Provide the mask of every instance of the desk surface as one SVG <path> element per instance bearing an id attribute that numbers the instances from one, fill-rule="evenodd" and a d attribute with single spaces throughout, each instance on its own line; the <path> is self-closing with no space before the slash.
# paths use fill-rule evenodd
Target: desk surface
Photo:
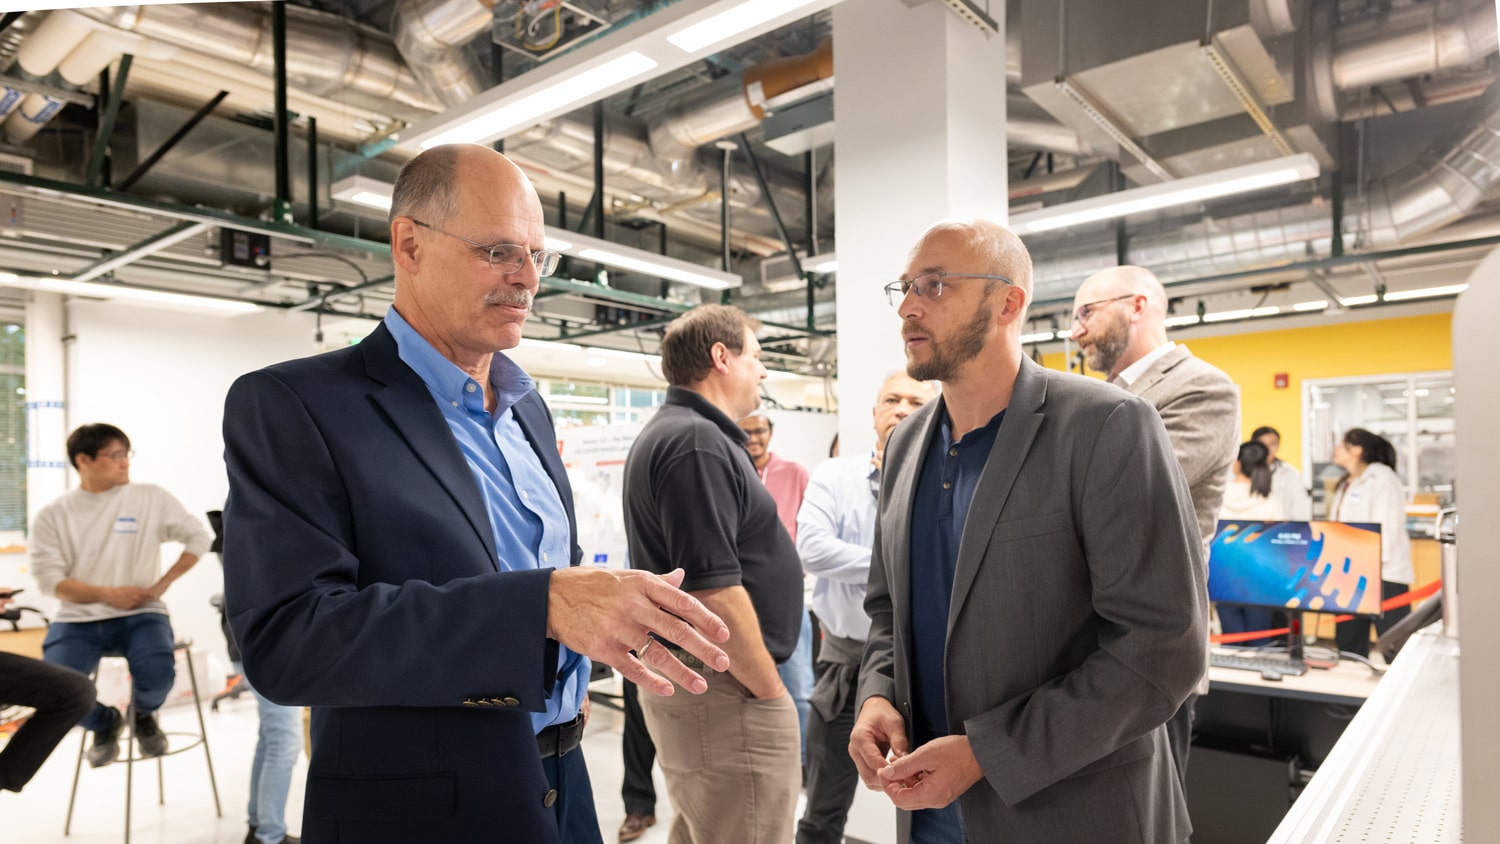
<path id="1" fill-rule="evenodd" d="M 1305 674 L 1298 676 L 1285 676 L 1279 681 L 1266 680 L 1254 671 L 1211 666 L 1209 671 L 1210 691 L 1225 691 L 1357 706 L 1363 703 L 1375 689 L 1381 677 L 1367 666 L 1352 660 L 1343 660 L 1331 669 L 1310 668 Z"/>

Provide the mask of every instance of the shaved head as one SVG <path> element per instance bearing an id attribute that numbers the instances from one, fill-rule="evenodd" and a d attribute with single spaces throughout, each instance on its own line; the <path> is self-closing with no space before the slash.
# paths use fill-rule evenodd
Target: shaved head
<path id="1" fill-rule="evenodd" d="M 978 259 L 979 266 L 964 268 L 974 271 L 1007 276 L 1026 294 L 1026 302 L 1030 304 L 1032 291 L 1032 262 L 1028 250 L 1020 238 L 1008 229 L 991 221 L 974 218 L 954 218 L 940 221 L 929 227 L 922 235 L 909 254 L 913 259 L 929 240 L 960 243 L 966 246 L 971 256 Z"/>
<path id="2" fill-rule="evenodd" d="M 1075 293 L 1072 336 L 1083 352 L 1087 366 L 1096 371 L 1117 375 L 1137 360 L 1167 342 L 1165 325 L 1167 298 L 1163 285 L 1153 273 L 1143 267 L 1126 265 L 1103 270 L 1089 277 Z"/>

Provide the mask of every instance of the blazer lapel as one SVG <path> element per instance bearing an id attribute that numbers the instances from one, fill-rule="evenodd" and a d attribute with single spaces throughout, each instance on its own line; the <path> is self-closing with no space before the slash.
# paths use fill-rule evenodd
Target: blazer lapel
<path id="1" fill-rule="evenodd" d="M 1044 418 L 1041 408 L 1045 400 L 1046 379 L 1041 367 L 1027 358 L 1023 358 L 1009 405 L 976 488 L 966 519 L 958 553 L 948 619 L 949 636 L 963 607 L 1009 494 Z"/>
<path id="2" fill-rule="evenodd" d="M 372 398 L 383 411 L 397 432 L 456 502 L 487 551 L 493 566 L 498 570 L 498 560 L 490 518 L 472 473 L 425 384 L 417 374 L 401 360 L 394 340 L 383 324 L 358 346 L 365 355 L 367 375 L 384 385 L 372 392 Z"/>
<path id="3" fill-rule="evenodd" d="M 897 638 L 904 643 L 907 638 L 900 622 L 910 604 L 912 506 L 915 501 L 917 485 L 931 438 L 938 435 L 943 412 L 943 400 L 941 395 L 937 401 L 929 403 L 903 424 L 918 426 L 913 436 L 908 441 L 898 464 L 892 459 L 898 457 L 887 448 L 883 469 L 895 472 L 884 492 L 880 508 L 883 518 L 880 527 L 889 576 L 887 586 L 897 621 Z M 896 653 L 906 654 L 910 651 L 903 645 Z M 884 517 L 886 513 L 892 514 L 888 521 Z"/>
<path id="4" fill-rule="evenodd" d="M 1128 387 L 1128 392 L 1141 397 L 1163 380 L 1168 372 L 1188 357 L 1188 351 L 1185 346 L 1178 345 L 1150 366 L 1144 374 Z"/>

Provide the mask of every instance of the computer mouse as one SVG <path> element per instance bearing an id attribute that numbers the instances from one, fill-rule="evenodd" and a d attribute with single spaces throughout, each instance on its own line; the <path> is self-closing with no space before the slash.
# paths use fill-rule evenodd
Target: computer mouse
<path id="1" fill-rule="evenodd" d="M 1281 681 L 1283 677 L 1283 674 L 1272 669 L 1265 669 L 1261 671 L 1260 675 L 1263 680 L 1272 681 Z"/>

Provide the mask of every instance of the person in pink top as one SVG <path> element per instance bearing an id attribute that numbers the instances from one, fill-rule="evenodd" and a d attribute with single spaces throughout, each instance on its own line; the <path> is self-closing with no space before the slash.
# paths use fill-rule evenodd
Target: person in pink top
<path id="1" fill-rule="evenodd" d="M 780 519 L 795 543 L 796 537 L 796 522 L 810 474 L 807 468 L 796 462 L 779 457 L 768 449 L 775 428 L 770 418 L 762 414 L 755 414 L 739 419 L 738 424 L 749 437 L 746 447 L 757 472 L 776 502 Z"/>
<path id="2" fill-rule="evenodd" d="M 757 473 L 776 502 L 779 518 L 794 543 L 797 535 L 797 518 L 810 477 L 809 470 L 801 464 L 776 456 L 769 448 L 774 426 L 769 417 L 758 412 L 737 421 L 748 437 L 746 448 Z M 804 770 L 806 763 L 806 734 L 815 677 L 812 654 L 812 620 L 804 606 L 801 630 L 796 650 L 787 661 L 778 665 L 778 671 L 797 708 L 802 738 L 802 755 Z"/>

